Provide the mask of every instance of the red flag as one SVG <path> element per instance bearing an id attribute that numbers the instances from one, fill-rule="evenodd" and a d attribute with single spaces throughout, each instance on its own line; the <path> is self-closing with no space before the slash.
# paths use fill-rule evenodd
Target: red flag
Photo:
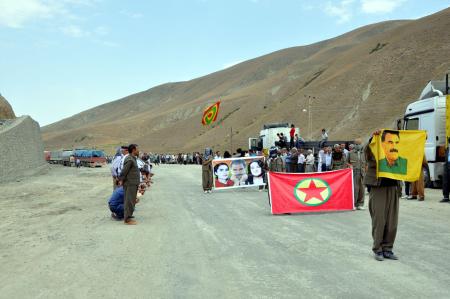
<path id="1" fill-rule="evenodd" d="M 353 193 L 353 178 L 352 169 L 344 169 L 342 170 L 318 173 L 306 173 L 302 174 L 269 172 L 268 178 L 269 186 L 269 193 L 271 204 L 272 214 L 278 214 L 304 212 L 321 212 L 347 210 L 351 210 L 354 208 Z"/>

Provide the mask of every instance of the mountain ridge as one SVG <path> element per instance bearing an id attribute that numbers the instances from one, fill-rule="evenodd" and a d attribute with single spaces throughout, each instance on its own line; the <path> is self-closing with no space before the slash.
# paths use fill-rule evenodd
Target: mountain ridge
<path id="1" fill-rule="evenodd" d="M 234 127 L 233 148 L 247 146 L 248 137 L 256 136 L 264 123 L 275 122 L 291 122 L 301 127 L 303 137 L 309 130 L 307 116 L 300 111 L 308 108 L 308 95 L 316 98 L 311 108 L 313 118 L 312 137 L 317 139 L 323 126 L 328 128 L 332 137 L 349 139 L 366 135 L 373 129 L 382 126 L 391 126 L 403 111 L 405 106 L 417 96 L 428 80 L 443 76 L 450 64 L 435 57 L 448 48 L 449 38 L 441 33 L 449 24 L 450 8 L 430 16 L 416 20 L 386 21 L 361 27 L 336 37 L 309 45 L 292 47 L 264 55 L 207 75 L 187 81 L 163 84 L 118 100 L 95 107 L 43 128 L 43 136 L 48 148 L 53 148 L 82 145 L 95 145 L 109 149 L 123 142 L 136 142 L 152 151 L 177 151 L 198 150 L 208 145 L 223 150 L 231 147 L 230 127 Z M 206 105 L 219 98 L 223 101 L 217 124 L 209 129 L 202 127 L 200 123 L 201 114 Z M 398 100 L 393 107 L 389 107 L 389 98 Z M 387 105 L 389 109 L 381 109 L 378 105 Z M 84 137 L 83 142 L 76 141 Z"/>

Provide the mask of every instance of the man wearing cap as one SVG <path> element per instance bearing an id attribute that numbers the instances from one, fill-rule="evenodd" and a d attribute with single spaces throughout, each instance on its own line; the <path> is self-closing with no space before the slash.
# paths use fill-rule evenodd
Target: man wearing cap
<path id="1" fill-rule="evenodd" d="M 119 178 L 124 188 L 125 197 L 124 202 L 124 223 L 130 225 L 135 225 L 136 221 L 132 219 L 134 210 L 135 199 L 140 181 L 140 173 L 136 160 L 139 155 L 139 150 L 137 144 L 130 144 L 128 148 L 129 155 L 125 158 L 122 171 L 121 172 Z"/>
<path id="2" fill-rule="evenodd" d="M 119 181 L 118 176 L 119 178 L 119 169 L 121 165 L 122 160 L 125 151 L 124 146 L 117 148 L 116 153 L 111 164 L 111 171 L 113 182 L 113 190 L 114 190 L 118 187 Z M 126 146 L 126 153 L 128 153 L 128 149 Z"/>

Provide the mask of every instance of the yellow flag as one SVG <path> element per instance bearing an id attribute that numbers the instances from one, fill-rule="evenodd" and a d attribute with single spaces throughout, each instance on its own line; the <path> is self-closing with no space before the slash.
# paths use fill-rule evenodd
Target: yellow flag
<path id="1" fill-rule="evenodd" d="M 398 180 L 414 182 L 419 179 L 422 167 L 426 137 L 426 131 L 414 130 L 393 130 L 383 129 L 380 134 L 374 136 L 370 144 L 370 148 L 377 162 L 377 177 L 388 178 Z"/>

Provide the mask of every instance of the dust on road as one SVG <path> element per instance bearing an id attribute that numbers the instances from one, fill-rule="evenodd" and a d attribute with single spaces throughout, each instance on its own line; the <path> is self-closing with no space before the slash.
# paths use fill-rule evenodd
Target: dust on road
<path id="1" fill-rule="evenodd" d="M 135 213 L 139 225 L 130 227 L 110 219 L 106 202 L 112 191 L 112 185 L 108 169 L 79 169 L 54 166 L 44 175 L 0 185 L 0 211 L 3 216 L 0 225 L 0 298 L 7 298 L 228 298 L 419 298 L 447 298 L 450 292 L 450 204 L 439 204 L 440 190 L 426 190 L 426 202 L 401 201 L 398 237 L 394 248 L 401 260 L 376 262 L 371 256 L 370 217 L 367 211 L 307 215 L 271 216 L 266 194 L 253 189 L 216 192 L 209 194 L 201 193 L 201 167 L 168 165 L 156 167 L 155 183 L 142 199 Z"/>

